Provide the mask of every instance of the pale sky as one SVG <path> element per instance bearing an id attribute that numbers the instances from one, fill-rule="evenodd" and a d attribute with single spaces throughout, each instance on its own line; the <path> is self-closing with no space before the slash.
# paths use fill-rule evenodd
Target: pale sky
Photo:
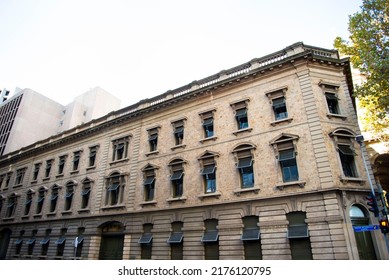
<path id="1" fill-rule="evenodd" d="M 362 0 L 203 0 L 189 1 L 181 0 L 144 0 L 0 0 L 0 89 L 7 88 L 13 93 L 16 87 L 32 89 L 64 105 L 68 104 L 77 96 L 94 87 L 99 86 L 122 100 L 122 108 L 140 100 L 158 95 L 251 60 L 277 51 L 300 41 L 308 45 L 333 49 L 333 39 L 338 36 L 348 39 L 348 17 L 361 9 Z"/>

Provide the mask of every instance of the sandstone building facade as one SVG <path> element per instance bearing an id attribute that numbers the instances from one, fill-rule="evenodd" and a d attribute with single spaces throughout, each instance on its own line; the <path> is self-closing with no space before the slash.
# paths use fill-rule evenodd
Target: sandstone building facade
<path id="1" fill-rule="evenodd" d="M 352 226 L 378 223 L 367 209 L 365 197 L 370 191 L 361 151 L 354 138 L 359 132 L 352 94 L 352 83 L 348 59 L 340 59 L 337 52 L 297 43 L 280 51 L 257 59 L 138 103 L 3 156 L 0 160 L 0 257 L 6 259 L 249 259 L 388 259 L 383 235 L 377 231 L 356 233 Z"/>

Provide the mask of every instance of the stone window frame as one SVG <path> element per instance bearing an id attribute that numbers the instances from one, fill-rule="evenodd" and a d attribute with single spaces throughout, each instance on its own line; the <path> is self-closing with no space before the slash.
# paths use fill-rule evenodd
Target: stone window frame
<path id="1" fill-rule="evenodd" d="M 65 185 L 65 189 L 63 210 L 62 214 L 68 214 L 72 212 L 72 209 L 74 205 L 74 196 L 76 189 L 77 185 L 78 185 L 76 181 L 72 180 L 69 180 Z"/>
<path id="2" fill-rule="evenodd" d="M 214 197 L 218 198 L 222 195 L 221 194 L 217 187 L 217 161 L 216 159 L 220 156 L 219 153 L 214 152 L 206 150 L 198 159 L 200 166 L 200 173 L 202 181 L 202 192 L 198 197 L 199 199 L 203 199 L 207 197 Z M 208 189 L 207 184 L 207 179 L 206 177 L 210 174 L 214 174 L 215 179 L 215 190 L 213 191 L 208 192 L 207 189 Z"/>
<path id="3" fill-rule="evenodd" d="M 143 188 L 142 195 L 143 195 L 142 202 L 139 204 L 142 206 L 149 205 L 153 205 L 157 204 L 156 198 L 157 192 L 156 185 L 157 171 L 160 167 L 151 164 L 147 164 L 144 168 L 141 169 L 143 176 L 143 185 L 142 183 Z M 151 194 L 146 191 L 151 191 L 146 189 L 148 188 L 152 189 L 153 193 L 151 198 L 146 196 L 150 195 Z"/>
<path id="4" fill-rule="evenodd" d="M 248 111 L 249 113 L 249 106 L 250 98 L 244 98 L 246 99 L 239 100 L 232 103 L 230 103 L 230 105 L 234 112 L 236 127 L 237 129 L 232 132 L 235 136 L 245 132 L 251 132 L 252 128 L 250 127 L 249 116 Z M 240 121 L 241 117 L 243 117 L 247 119 L 247 127 L 241 127 L 241 123 Z M 243 114 L 240 113 L 244 112 L 243 113 Z"/>
<path id="5" fill-rule="evenodd" d="M 235 188 L 233 192 L 235 195 L 239 196 L 243 193 L 250 192 L 258 193 L 260 189 L 256 179 L 254 165 L 255 161 L 255 157 L 254 150 L 258 147 L 251 143 L 241 143 L 234 148 L 232 152 L 234 157 L 235 165 L 236 169 L 239 174 L 239 188 Z M 242 170 L 237 170 L 248 167 L 246 165 L 242 168 L 242 164 L 247 164 L 246 159 L 250 158 L 250 164 L 252 171 L 253 181 L 253 185 L 249 187 L 243 187 L 243 183 Z"/>
<path id="6" fill-rule="evenodd" d="M 327 117 L 331 119 L 332 118 L 339 118 L 343 120 L 347 120 L 347 116 L 343 114 L 344 111 L 339 101 L 342 101 L 339 97 L 339 92 L 340 84 L 332 82 L 326 81 L 321 80 L 318 84 L 318 85 L 321 89 L 324 97 L 324 101 L 326 105 Z M 330 111 L 330 107 L 328 103 L 328 94 L 334 95 L 334 97 L 337 101 L 336 108 L 337 106 L 338 113 L 334 113 Z"/>
<path id="7" fill-rule="evenodd" d="M 79 172 L 80 170 L 81 160 L 81 156 L 84 150 L 80 149 L 73 152 L 72 166 L 72 169 L 71 174 L 75 174 Z"/>
<path id="8" fill-rule="evenodd" d="M 36 183 L 38 181 L 40 170 L 41 170 L 42 162 L 38 162 L 34 164 L 34 167 L 32 171 L 32 179 L 31 183 Z"/>
<path id="9" fill-rule="evenodd" d="M 286 187 L 290 187 L 297 186 L 301 188 L 305 187 L 306 181 L 301 179 L 301 175 L 299 171 L 299 165 L 300 167 L 299 161 L 297 145 L 297 141 L 300 139 L 298 135 L 283 133 L 270 141 L 270 144 L 273 148 L 274 153 L 278 164 L 277 169 L 277 175 L 278 181 L 275 187 L 280 190 L 282 190 Z M 291 181 L 284 181 L 281 163 L 280 158 L 280 152 L 290 150 L 293 149 L 294 156 L 295 158 L 298 175 L 298 179 Z"/>
<path id="10" fill-rule="evenodd" d="M 124 196 L 125 192 L 126 180 L 127 173 L 122 172 L 118 171 L 112 171 L 109 176 L 105 177 L 105 201 L 102 210 L 106 210 L 116 208 L 125 208 L 124 201 Z"/>
<path id="11" fill-rule="evenodd" d="M 58 207 L 60 200 L 59 200 L 62 187 L 63 186 L 57 185 L 59 184 L 55 184 L 49 189 L 51 190 L 50 201 L 48 212 L 47 214 L 48 216 L 55 215 L 58 208 Z"/>
<path id="12" fill-rule="evenodd" d="M 97 154 L 100 147 L 100 145 L 96 144 L 98 145 L 93 145 L 88 147 L 89 149 L 88 161 L 88 165 L 87 170 L 91 170 L 96 168 L 96 164 Z"/>
<path id="13" fill-rule="evenodd" d="M 16 170 L 16 175 L 15 180 L 14 187 L 22 186 L 23 184 L 24 179 L 27 169 L 27 167 L 23 167 Z"/>
<path id="14" fill-rule="evenodd" d="M 159 125 L 158 125 L 150 128 L 146 129 L 148 137 L 149 150 L 150 151 L 146 153 L 146 157 L 147 156 L 155 155 L 159 153 L 158 146 L 158 140 L 160 133 L 161 126 Z"/>
<path id="15" fill-rule="evenodd" d="M 94 181 L 87 177 L 85 177 L 80 183 L 82 183 L 80 197 L 81 195 L 80 207 L 78 211 L 79 213 L 84 212 L 89 212 L 90 210 L 90 201 L 92 189 Z"/>
<path id="16" fill-rule="evenodd" d="M 48 191 L 49 190 L 45 187 L 41 187 L 38 189 L 35 212 L 34 217 L 38 217 L 42 216 L 42 215 L 44 211 L 44 203 L 46 198 L 46 194 Z"/>
<path id="17" fill-rule="evenodd" d="M 31 212 L 31 208 L 33 200 L 35 193 L 35 191 L 31 189 L 29 189 L 26 193 L 26 198 L 24 203 L 23 216 L 23 217 L 27 217 L 29 216 Z"/>
<path id="18" fill-rule="evenodd" d="M 173 150 L 180 148 L 185 148 L 186 146 L 186 144 L 184 144 L 185 138 L 185 127 L 187 119 L 188 118 L 185 117 L 171 121 L 171 123 L 173 130 L 174 146 L 170 149 Z"/>
<path id="19" fill-rule="evenodd" d="M 356 143 L 355 138 L 356 134 L 349 129 L 345 128 L 337 128 L 329 134 L 333 141 L 335 148 L 337 152 L 337 158 L 341 173 L 340 178 L 339 178 L 342 183 L 355 182 L 363 184 L 367 181 L 361 178 L 361 173 L 357 165 L 356 160 L 357 155 L 355 147 Z M 348 176 L 344 172 L 343 162 L 340 154 L 342 151 L 338 146 L 348 146 L 350 153 L 353 153 L 353 164 L 352 168 L 353 168 L 356 176 Z"/>
<path id="20" fill-rule="evenodd" d="M 272 118 L 273 120 L 269 123 L 273 126 L 276 126 L 277 124 L 286 122 L 291 123 L 293 119 L 294 118 L 290 116 L 290 110 L 288 110 L 287 99 L 288 99 L 286 95 L 287 95 L 288 88 L 287 86 L 283 86 L 266 92 L 265 93 L 269 101 L 269 104 L 271 104 L 271 109 L 273 117 Z M 274 101 L 279 99 L 281 98 L 285 99 L 284 100 L 285 106 L 287 116 L 285 118 L 279 119 L 276 118 L 276 114 L 274 106 Z"/>
<path id="21" fill-rule="evenodd" d="M 112 150 L 112 154 L 111 163 L 109 164 L 114 164 L 122 162 L 125 162 L 129 160 L 128 153 L 129 155 L 129 143 L 132 136 L 131 134 L 129 135 L 116 138 L 111 141 Z"/>
<path id="22" fill-rule="evenodd" d="M 203 137 L 200 141 L 202 144 L 207 141 L 212 140 L 216 141 L 217 137 L 215 134 L 215 115 L 216 109 L 214 108 L 199 113 L 199 116 L 201 120 L 202 126 Z M 212 125 L 212 135 L 208 135 L 207 130 L 208 132 L 207 128 L 211 125 Z"/>
<path id="23" fill-rule="evenodd" d="M 168 165 L 170 172 L 170 198 L 167 199 L 167 202 L 171 203 L 172 202 L 178 201 L 185 202 L 187 198 L 184 194 L 185 194 L 185 171 L 184 166 L 187 162 L 184 159 L 180 158 L 175 158 L 170 161 Z M 177 193 L 178 184 L 181 183 L 176 181 L 181 181 L 182 186 L 181 187 L 181 194 L 175 194 L 176 191 Z"/>
<path id="24" fill-rule="evenodd" d="M 46 160 L 45 172 L 43 180 L 49 180 L 53 165 L 55 161 L 53 158 L 51 159 Z"/>
<path id="25" fill-rule="evenodd" d="M 19 196 L 16 192 L 12 192 L 7 198 L 7 206 L 5 216 L 3 220 L 6 219 L 13 219 L 15 215 L 16 210 L 18 203 Z"/>
<path id="26" fill-rule="evenodd" d="M 56 177 L 59 177 L 64 176 L 65 166 L 66 168 L 66 162 L 68 155 L 66 154 L 64 155 L 59 156 L 58 164 L 58 168 L 57 172 L 58 170 Z"/>

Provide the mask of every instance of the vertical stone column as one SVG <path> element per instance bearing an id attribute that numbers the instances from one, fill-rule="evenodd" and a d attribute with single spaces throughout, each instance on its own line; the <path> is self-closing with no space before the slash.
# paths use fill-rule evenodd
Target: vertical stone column
<path id="1" fill-rule="evenodd" d="M 222 260 L 244 260 L 244 248 L 242 240 L 241 242 L 242 228 L 243 228 L 240 213 L 232 212 L 232 211 L 224 211 L 223 214 L 219 215 L 218 227 L 219 237 L 219 258 Z"/>
<path id="2" fill-rule="evenodd" d="M 99 256 L 100 245 L 101 241 L 101 237 L 100 235 L 98 236 L 90 236 L 89 251 L 88 256 L 88 260 L 98 260 Z"/>

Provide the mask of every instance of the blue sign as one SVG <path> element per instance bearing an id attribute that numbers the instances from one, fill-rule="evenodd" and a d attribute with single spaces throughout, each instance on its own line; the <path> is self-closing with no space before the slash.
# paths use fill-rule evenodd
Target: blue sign
<path id="1" fill-rule="evenodd" d="M 353 226 L 355 232 L 370 231 L 376 230 L 380 229 L 379 225 L 366 225 L 364 226 Z"/>

